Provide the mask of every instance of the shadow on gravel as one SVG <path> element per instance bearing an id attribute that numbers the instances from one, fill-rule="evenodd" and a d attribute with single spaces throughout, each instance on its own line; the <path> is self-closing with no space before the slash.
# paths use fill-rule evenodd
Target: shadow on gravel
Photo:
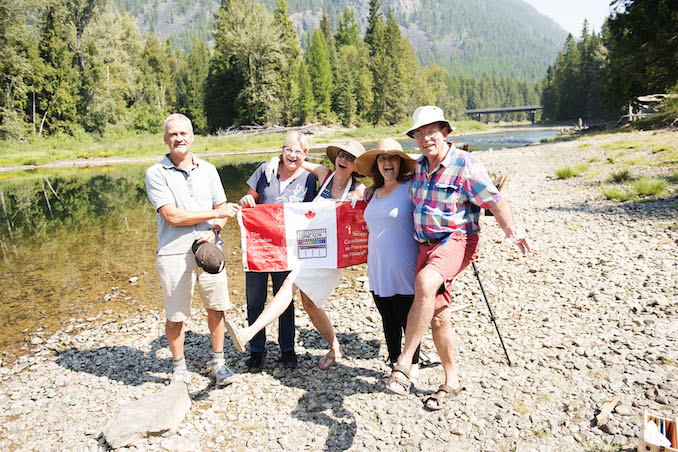
<path id="1" fill-rule="evenodd" d="M 149 382 L 165 384 L 169 383 L 170 378 L 159 377 L 152 374 L 171 374 L 172 370 L 171 358 L 168 350 L 168 359 L 159 359 L 156 354 L 159 349 L 168 348 L 166 336 L 162 335 L 151 342 L 151 349 L 147 352 L 127 346 L 107 346 L 94 348 L 80 349 L 73 347 L 57 352 L 57 364 L 72 371 L 83 372 L 121 382 L 127 385 L 136 386 Z M 207 361 L 211 349 L 210 334 L 202 335 L 186 330 L 185 337 L 185 352 L 189 369 L 196 372 L 197 364 Z"/>
<path id="2" fill-rule="evenodd" d="M 353 445 L 358 427 L 353 413 L 343 405 L 345 398 L 358 394 L 365 394 L 375 391 L 374 383 L 382 374 L 374 370 L 355 366 L 349 361 L 353 358 L 364 359 L 378 359 L 380 343 L 377 339 L 362 340 L 359 333 L 338 333 L 337 336 L 344 352 L 344 359 L 326 369 L 319 368 L 317 361 L 326 351 L 326 342 L 315 329 L 301 334 L 301 341 L 307 349 L 318 347 L 319 355 L 306 354 L 300 356 L 300 361 L 309 362 L 310 368 L 297 369 L 294 375 L 279 377 L 280 382 L 284 385 L 304 390 L 305 394 L 299 399 L 297 407 L 290 414 L 301 421 L 328 427 L 328 434 L 324 441 L 323 451 L 349 450 Z M 304 378 L 299 378 L 300 373 L 305 373 Z"/>

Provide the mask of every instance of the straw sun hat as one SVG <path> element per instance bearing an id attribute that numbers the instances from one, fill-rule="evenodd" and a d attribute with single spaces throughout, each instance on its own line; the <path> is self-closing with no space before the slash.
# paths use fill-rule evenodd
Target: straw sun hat
<path id="1" fill-rule="evenodd" d="M 361 143 L 355 140 L 349 140 L 342 144 L 333 144 L 328 146 L 326 150 L 327 156 L 334 165 L 339 151 L 342 150 L 352 155 L 357 158 L 361 156 L 365 151 L 365 150 Z"/>
<path id="2" fill-rule="evenodd" d="M 404 174 L 413 173 L 415 168 L 415 160 L 403 151 L 399 142 L 391 138 L 387 138 L 378 142 L 374 150 L 371 150 L 366 152 L 356 159 L 355 165 L 358 172 L 363 175 L 374 179 L 373 169 L 374 163 L 377 157 L 382 154 L 395 155 L 401 157 L 401 164 L 404 168 Z"/>
<path id="3" fill-rule="evenodd" d="M 414 139 L 414 131 L 419 128 L 434 123 L 440 123 L 446 125 L 449 129 L 450 134 L 456 128 L 451 124 L 449 120 L 445 119 L 443 111 L 440 107 L 428 105 L 430 106 L 423 106 L 416 109 L 413 114 L 413 125 L 405 134 Z"/>

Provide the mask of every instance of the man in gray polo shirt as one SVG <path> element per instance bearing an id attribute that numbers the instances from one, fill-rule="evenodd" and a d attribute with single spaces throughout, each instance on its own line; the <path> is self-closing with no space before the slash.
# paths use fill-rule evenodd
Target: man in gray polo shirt
<path id="1" fill-rule="evenodd" d="M 184 356 L 184 322 L 191 314 L 190 307 L 194 285 L 197 281 L 202 302 L 207 312 L 212 345 L 212 359 L 209 364 L 211 374 L 215 379 L 217 385 L 226 385 L 232 382 L 233 373 L 225 364 L 223 349 L 225 331 L 223 311 L 231 307 L 228 292 L 226 270 L 213 275 L 197 266 L 191 247 L 194 241 L 215 243 L 223 247 L 219 234 L 227 219 L 235 216 L 240 207 L 233 203 L 228 203 L 216 168 L 211 164 L 198 158 L 190 152 L 194 137 L 191 121 L 185 115 L 173 114 L 164 121 L 164 140 L 170 151 L 162 160 L 148 169 L 145 178 L 148 196 L 157 213 L 158 241 L 156 265 L 161 281 L 166 318 L 166 334 L 174 362 L 173 380 L 187 383 L 190 376 Z"/>

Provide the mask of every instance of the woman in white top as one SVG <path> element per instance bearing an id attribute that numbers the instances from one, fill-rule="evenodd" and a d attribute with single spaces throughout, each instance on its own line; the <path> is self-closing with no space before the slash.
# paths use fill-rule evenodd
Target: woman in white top
<path id="1" fill-rule="evenodd" d="M 368 151 L 356 160 L 356 167 L 360 173 L 373 179 L 375 191 L 366 209 L 364 215 L 369 234 L 368 243 L 368 272 L 370 288 L 377 307 L 381 315 L 388 352 L 388 360 L 392 369 L 400 355 L 408 314 L 414 300 L 414 284 L 418 245 L 414 237 L 413 204 L 409 196 L 409 181 L 414 170 L 415 161 L 402 151 L 400 143 L 393 139 L 386 139 L 379 142 L 374 150 Z M 377 383 L 377 387 L 384 388 L 390 376 L 390 368 Z M 419 348 L 413 358 L 413 371 L 418 374 Z"/>
<path id="2" fill-rule="evenodd" d="M 314 325 L 327 341 L 330 346 L 328 353 L 320 359 L 319 366 L 324 369 L 339 361 L 343 354 L 330 321 L 322 306 L 340 281 L 344 269 L 334 269 L 298 268 L 293 270 L 285 280 L 274 298 L 259 316 L 253 324 L 240 330 L 232 320 L 226 320 L 226 327 L 234 344 L 239 351 L 245 352 L 244 345 L 269 324 L 282 315 L 293 300 L 295 292 L 300 289 L 303 306 Z M 322 165 L 305 162 L 301 166 L 312 173 L 321 184 L 318 194 L 313 202 L 340 201 L 350 201 L 354 199 L 362 199 L 365 187 L 355 179 L 355 159 L 365 152 L 363 146 L 354 139 L 343 144 L 329 146 L 326 151 L 328 157 L 335 165 L 334 172 Z"/>

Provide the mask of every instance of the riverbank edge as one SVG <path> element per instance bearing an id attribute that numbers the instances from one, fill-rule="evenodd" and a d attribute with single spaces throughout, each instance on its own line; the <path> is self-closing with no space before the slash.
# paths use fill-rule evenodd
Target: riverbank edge
<path id="1" fill-rule="evenodd" d="M 14 165 L 0 166 L 0 173 L 5 173 L 45 169 L 74 168 L 80 168 L 110 166 L 151 162 L 158 162 L 165 153 L 141 157 L 126 157 L 116 156 L 60 160 L 39 165 Z M 267 149 L 222 152 L 195 153 L 200 158 L 206 159 L 217 157 L 221 157 L 276 154 L 279 148 L 267 148 Z M 545 130 L 557 130 L 564 131 L 569 128 L 563 125 L 555 126 L 533 126 L 517 125 L 513 126 L 492 128 L 487 130 L 464 133 L 464 136 L 507 132 L 514 131 L 519 128 L 527 128 L 538 131 Z M 375 137 L 355 139 L 361 143 L 372 142 L 387 138 L 392 138 L 403 141 L 410 138 L 403 136 L 386 137 L 379 136 Z M 309 155 L 321 154 L 327 146 L 327 143 L 310 146 Z M 454 134 L 449 137 L 461 136 L 461 134 Z M 346 139 L 335 140 L 341 141 Z"/>

